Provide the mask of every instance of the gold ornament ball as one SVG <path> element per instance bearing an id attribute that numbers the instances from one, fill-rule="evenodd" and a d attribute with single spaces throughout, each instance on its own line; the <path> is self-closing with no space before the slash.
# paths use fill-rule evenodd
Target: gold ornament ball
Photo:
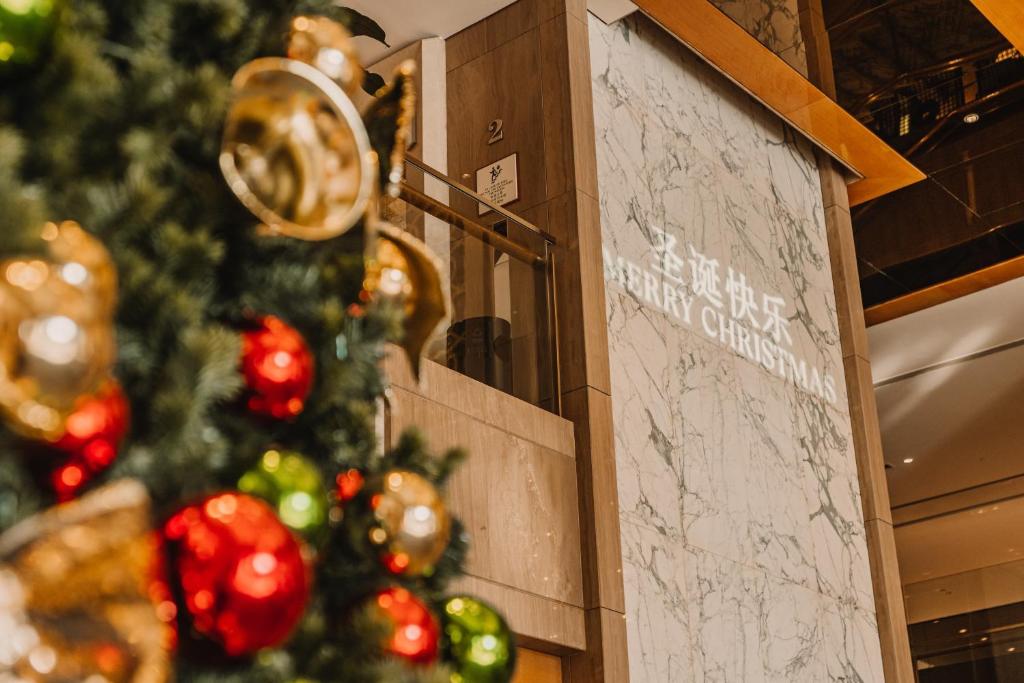
<path id="1" fill-rule="evenodd" d="M 42 236 L 50 248 L 50 259 L 22 258 L 0 262 L 0 409 L 11 428 L 29 438 L 55 440 L 61 436 L 65 419 L 83 397 L 93 394 L 109 375 L 116 353 L 112 316 L 116 284 L 112 263 L 103 246 L 74 223 L 49 224 L 43 228 Z M 77 245 L 82 257 L 61 252 L 66 241 Z"/>
<path id="2" fill-rule="evenodd" d="M 312 65 L 343 87 L 347 94 L 352 95 L 359 90 L 364 78 L 364 73 L 349 32 L 345 27 L 334 21 L 322 16 L 299 16 L 292 20 L 287 54 L 289 58 Z"/>
<path id="3" fill-rule="evenodd" d="M 451 520 L 440 494 L 431 482 L 416 473 L 400 470 L 391 470 L 384 475 L 380 493 L 373 498 L 374 513 L 379 526 L 370 531 L 371 542 L 385 547 L 384 560 L 389 570 L 397 574 L 419 575 L 430 573 L 448 546 L 451 529 Z"/>

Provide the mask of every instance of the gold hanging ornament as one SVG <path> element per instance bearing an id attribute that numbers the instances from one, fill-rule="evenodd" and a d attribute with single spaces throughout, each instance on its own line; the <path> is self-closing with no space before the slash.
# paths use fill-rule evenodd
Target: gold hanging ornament
<path id="1" fill-rule="evenodd" d="M 149 499 L 142 484 L 126 479 L 97 490 L 77 501 L 54 507 L 11 528 L 0 537 L 0 680 L 29 681 L 107 681 L 111 683 L 161 683 L 170 677 L 167 647 L 173 635 L 148 597 L 156 550 L 149 526 Z M 165 612 L 174 605 L 168 602 L 161 607 Z"/>
<path id="2" fill-rule="evenodd" d="M 378 302 L 388 302 L 403 310 L 403 335 L 400 344 L 410 361 L 414 374 L 418 377 L 422 351 L 438 324 L 448 316 L 450 308 L 441 280 L 442 263 L 423 242 L 404 231 L 378 219 L 374 206 L 367 219 L 370 229 L 365 267 L 364 288 L 367 297 Z M 398 196 L 404 172 L 405 158 L 410 139 L 415 110 L 414 63 L 406 60 L 396 70 L 392 82 L 378 93 L 376 100 L 366 113 L 365 119 L 371 143 L 378 156 L 380 169 L 379 182 L 389 196 Z"/>
<path id="3" fill-rule="evenodd" d="M 360 86 L 363 74 L 353 54 L 347 30 L 326 18 L 301 16 L 293 19 L 288 58 L 260 58 L 243 66 L 233 77 L 234 101 L 228 113 L 220 158 L 221 168 L 231 190 L 261 222 L 260 230 L 305 240 L 324 240 L 343 234 L 360 221 L 374 195 L 376 160 L 364 124 L 347 92 Z"/>
<path id="4" fill-rule="evenodd" d="M 0 262 L 0 411 L 13 430 L 27 437 L 55 441 L 62 435 L 65 420 L 82 397 L 92 394 L 109 375 L 116 353 L 112 318 L 116 299 L 116 273 L 108 253 L 101 243 L 71 221 L 60 224 L 47 223 L 40 234 L 47 244 L 49 258 L 18 258 Z"/>
<path id="5" fill-rule="evenodd" d="M 293 19 L 287 58 L 260 58 L 242 67 L 233 78 L 234 100 L 227 117 L 220 161 L 228 186 L 261 222 L 260 231 L 307 240 L 325 240 L 345 233 L 362 220 L 367 242 L 364 283 L 364 298 L 391 301 L 405 311 L 403 346 L 417 375 L 421 351 L 435 328 L 448 314 L 449 307 L 441 283 L 440 262 L 420 240 L 378 220 L 377 201 L 382 190 L 393 197 L 398 195 L 415 112 L 414 62 L 401 63 L 391 83 L 381 91 L 362 119 L 350 97 L 362 84 L 363 72 L 355 56 L 349 33 L 338 23 L 323 17 L 301 16 Z"/>
<path id="6" fill-rule="evenodd" d="M 378 92 L 375 100 L 364 116 L 365 123 L 372 146 L 377 153 L 380 185 L 389 197 L 399 196 L 400 184 L 405 174 L 405 157 L 412 138 L 412 128 L 415 116 L 416 96 L 414 79 L 417 67 L 414 61 L 406 60 L 397 66 L 392 82 Z"/>
<path id="7" fill-rule="evenodd" d="M 370 531 L 370 541 L 385 548 L 383 559 L 389 570 L 396 574 L 419 575 L 429 573 L 447 548 L 450 538 L 451 519 L 439 493 L 432 483 L 416 473 L 402 470 L 391 470 L 384 475 L 380 493 L 373 497 L 373 506 L 378 525 Z"/>
<path id="8" fill-rule="evenodd" d="M 418 376 L 422 350 L 438 324 L 448 316 L 449 308 L 448 299 L 442 286 L 440 275 L 442 264 L 423 242 L 408 233 L 383 222 L 377 222 L 365 264 L 364 291 L 369 298 L 379 302 L 387 302 L 404 310 L 403 335 L 400 345 L 408 356 L 414 372 Z"/>

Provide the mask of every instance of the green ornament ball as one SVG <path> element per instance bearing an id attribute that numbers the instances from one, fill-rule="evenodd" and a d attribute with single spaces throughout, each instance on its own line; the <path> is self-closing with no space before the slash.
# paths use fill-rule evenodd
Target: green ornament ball
<path id="1" fill-rule="evenodd" d="M 516 653 L 514 637 L 503 617 L 489 605 L 477 599 L 465 595 L 448 598 L 443 607 L 445 659 L 452 664 L 451 683 L 508 683 L 514 674 Z"/>
<path id="2" fill-rule="evenodd" d="M 238 490 L 263 499 L 274 507 L 282 523 L 314 544 L 322 540 L 327 528 L 329 505 L 327 490 L 319 470 L 309 459 L 296 452 L 272 450 L 266 452 L 255 467 L 243 475 L 238 483 Z"/>
<path id="3" fill-rule="evenodd" d="M 15 67 L 33 64 L 37 61 L 54 28 L 61 4 L 61 0 L 0 0 L 0 74 L 9 71 Z"/>

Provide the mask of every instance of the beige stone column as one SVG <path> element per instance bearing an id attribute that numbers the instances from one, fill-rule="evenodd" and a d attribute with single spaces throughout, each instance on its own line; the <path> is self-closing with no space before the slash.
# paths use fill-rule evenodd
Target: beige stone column
<path id="1" fill-rule="evenodd" d="M 586 649 L 569 655 L 564 675 L 567 683 L 629 683 L 619 525 L 603 271 L 586 0 L 520 0 L 448 39 L 450 172 L 458 178 L 509 154 L 518 153 L 520 199 L 507 208 L 551 233 L 557 241 L 555 249 L 562 415 L 574 424 L 586 636 Z M 498 116 L 504 121 L 504 141 L 487 145 L 488 122 Z"/>
<path id="2" fill-rule="evenodd" d="M 826 224 L 854 442 L 859 478 L 884 671 L 886 683 L 911 683 L 915 681 L 892 521 L 876 402 L 873 384 L 847 187 L 841 169 L 829 156 L 819 152 L 818 156 Z M 829 42 L 821 7 L 821 0 L 799 0 L 801 27 L 806 42 L 809 78 L 832 98 L 836 93 Z"/>

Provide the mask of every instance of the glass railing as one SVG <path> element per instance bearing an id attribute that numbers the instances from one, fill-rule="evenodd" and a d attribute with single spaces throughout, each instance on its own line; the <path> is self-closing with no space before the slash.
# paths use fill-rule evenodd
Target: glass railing
<path id="1" fill-rule="evenodd" d="M 909 613 L 919 620 L 909 626 L 910 644 L 919 683 L 1019 683 L 1024 680 L 1024 602 L 1020 601 L 1024 576 L 1024 561 L 1016 560 L 904 587 L 908 597 Z"/>
<path id="2" fill-rule="evenodd" d="M 488 385 L 557 414 L 560 410 L 554 277 L 553 238 L 521 218 L 505 210 L 416 159 L 408 158 L 399 198 L 383 200 L 382 217 L 424 241 L 443 263 L 442 280 L 453 304 L 450 319 L 444 322 L 426 346 L 425 357 Z"/>

